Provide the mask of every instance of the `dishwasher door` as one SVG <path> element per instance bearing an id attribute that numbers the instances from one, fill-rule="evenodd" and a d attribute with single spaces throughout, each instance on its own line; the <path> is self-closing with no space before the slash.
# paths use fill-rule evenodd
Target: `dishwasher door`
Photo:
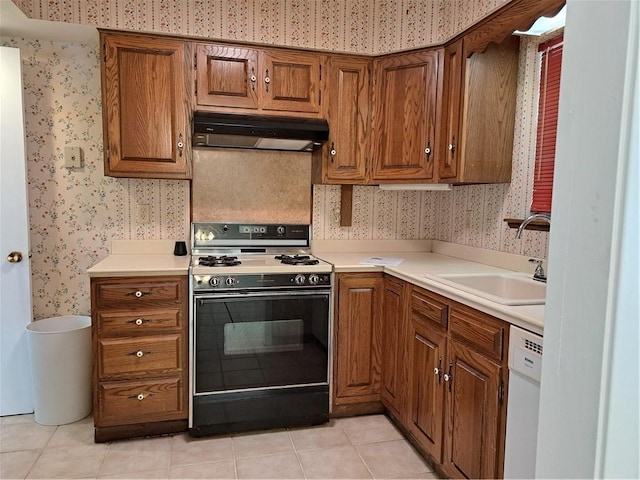
<path id="1" fill-rule="evenodd" d="M 539 404 L 540 379 L 542 356 L 542 337 L 511 325 L 510 330 L 509 363 L 509 386 L 507 416 L 504 473 L 504 479 L 525 478 L 531 479 L 535 477 L 535 471 Z"/>

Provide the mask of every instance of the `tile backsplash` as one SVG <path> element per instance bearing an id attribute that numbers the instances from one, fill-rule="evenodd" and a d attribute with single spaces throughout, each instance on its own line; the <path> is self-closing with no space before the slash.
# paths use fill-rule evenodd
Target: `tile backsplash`
<path id="1" fill-rule="evenodd" d="M 87 269 L 108 255 L 112 239 L 188 239 L 190 216 L 190 181 L 104 178 L 99 56 L 98 46 L 2 37 L 0 44 L 20 49 L 23 65 L 29 208 L 31 231 L 33 308 L 35 319 L 61 315 L 91 313 Z M 424 44 L 442 37 L 433 30 L 456 31 L 504 3 L 500 0 L 442 0 L 427 2 L 416 0 L 320 0 L 307 10 L 303 0 L 237 0 L 187 2 L 210 8 L 207 18 L 196 18 L 190 9 L 187 18 L 166 14 L 181 2 L 147 1 L 142 2 L 124 1 L 104 2 L 24 0 L 16 2 L 21 8 L 35 11 L 45 19 L 71 21 L 121 28 L 135 28 L 187 34 L 200 27 L 199 34 L 280 44 L 365 52 L 391 50 Z M 427 238 L 546 258 L 547 233 L 525 232 L 522 241 L 515 240 L 513 230 L 507 229 L 502 219 L 507 216 L 522 217 L 528 209 L 532 174 L 531 165 L 537 84 L 532 80 L 537 67 L 535 45 L 523 43 L 512 184 L 455 187 L 451 192 L 388 192 L 370 186 L 354 187 L 353 227 L 339 227 L 337 219 L 340 197 L 339 186 L 313 186 L 313 234 L 316 239 L 408 239 Z M 85 166 L 81 169 L 64 168 L 63 147 L 76 146 L 84 150 Z M 149 204 L 151 221 L 145 225 L 136 223 L 137 204 Z M 406 13 L 416 11 L 435 15 L 422 23 Z M 131 8 L 134 25 L 122 24 Z M 400 17 L 400 27 L 389 22 L 390 14 Z M 226 22 L 212 21 L 224 17 Z"/>

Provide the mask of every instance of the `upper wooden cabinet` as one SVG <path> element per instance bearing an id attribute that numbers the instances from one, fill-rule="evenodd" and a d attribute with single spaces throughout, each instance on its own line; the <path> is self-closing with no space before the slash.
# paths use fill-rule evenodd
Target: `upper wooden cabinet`
<path id="1" fill-rule="evenodd" d="M 263 50 L 224 44 L 196 44 L 196 82 L 195 93 L 197 108 L 228 112 L 249 112 L 265 114 L 292 114 L 315 117 L 319 116 L 321 103 L 321 67 L 324 58 L 323 54 L 281 49 L 269 49 Z"/>
<path id="2" fill-rule="evenodd" d="M 103 53 L 101 65 L 102 85 L 105 176 L 122 177 L 186 179 L 191 177 L 191 157 L 190 136 L 191 96 L 189 86 L 191 81 L 190 45 L 182 41 L 146 35 L 135 35 L 100 31 L 100 37 Z"/>
<path id="3" fill-rule="evenodd" d="M 436 143 L 437 84 L 438 72 L 438 50 L 430 50 L 411 53 L 391 55 L 374 61 L 373 138 L 373 165 L 372 180 L 379 183 L 433 181 Z"/>
<path id="4" fill-rule="evenodd" d="M 511 169 L 513 150 L 519 46 L 519 37 L 509 37 L 499 45 L 491 44 L 484 52 L 467 55 L 464 38 L 444 48 L 443 65 L 442 115 L 439 123 L 438 164 L 438 177 L 442 183 L 503 183 L 511 181 Z"/>
<path id="5" fill-rule="evenodd" d="M 313 183 L 340 184 L 361 184 L 367 181 L 367 164 L 369 152 L 368 143 L 370 126 L 369 109 L 370 100 L 371 60 L 367 58 L 340 56 L 333 56 L 328 59 L 323 88 L 325 100 L 323 107 L 323 113 L 329 124 L 330 137 L 322 148 L 314 151 Z"/>

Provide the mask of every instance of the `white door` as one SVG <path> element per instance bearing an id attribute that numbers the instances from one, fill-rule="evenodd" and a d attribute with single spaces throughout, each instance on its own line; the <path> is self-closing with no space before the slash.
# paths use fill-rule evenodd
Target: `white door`
<path id="1" fill-rule="evenodd" d="M 26 164 L 20 50 L 15 48 L 0 47 L 0 412 L 1 416 L 33 412 L 31 376 L 25 327 L 30 323 L 32 315 L 30 272 Z"/>

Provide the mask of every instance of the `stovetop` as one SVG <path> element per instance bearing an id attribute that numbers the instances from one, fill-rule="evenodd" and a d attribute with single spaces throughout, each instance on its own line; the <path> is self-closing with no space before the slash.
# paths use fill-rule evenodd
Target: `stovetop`
<path id="1" fill-rule="evenodd" d="M 331 264 L 307 254 L 288 255 L 284 261 L 278 257 L 282 255 L 264 254 L 217 255 L 193 255 L 192 260 L 192 273 L 214 275 L 235 274 L 233 275 L 246 274 L 285 273 L 329 273 L 333 270 Z"/>

